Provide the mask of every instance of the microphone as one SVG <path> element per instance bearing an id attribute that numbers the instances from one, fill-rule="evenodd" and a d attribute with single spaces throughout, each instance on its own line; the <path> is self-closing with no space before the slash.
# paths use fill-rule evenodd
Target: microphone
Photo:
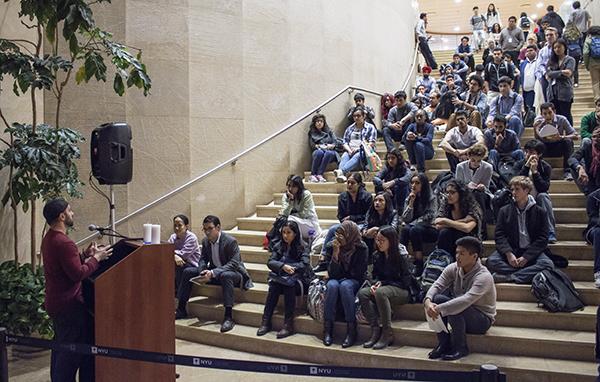
<path id="1" fill-rule="evenodd" d="M 88 230 L 93 232 L 96 231 L 100 232 L 101 233 L 105 231 L 110 230 L 110 228 L 106 228 L 98 226 L 94 224 L 90 224 L 88 227 Z"/>

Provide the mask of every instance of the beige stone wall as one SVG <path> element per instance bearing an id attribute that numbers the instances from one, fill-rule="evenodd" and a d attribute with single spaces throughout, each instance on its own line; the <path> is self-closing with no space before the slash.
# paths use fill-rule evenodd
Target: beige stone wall
<path id="1" fill-rule="evenodd" d="M 121 98 L 112 93 L 112 82 L 68 87 L 60 123 L 79 129 L 87 138 L 97 125 L 110 121 L 126 121 L 133 127 L 134 180 L 128 186 L 117 186 L 117 217 L 121 217 L 229 158 L 274 132 L 350 83 L 382 92 L 397 90 L 407 73 L 414 45 L 413 29 L 417 16 L 410 2 L 384 0 L 375 2 L 331 0 L 284 1 L 274 0 L 187 1 L 183 0 L 114 0 L 111 5 L 97 6 L 95 15 L 97 22 L 129 45 L 143 49 L 145 62 L 153 81 L 152 93 L 147 99 L 133 89 Z M 182 212 L 191 215 L 194 229 L 198 232 L 202 216 L 210 213 L 220 215 L 225 227 L 235 226 L 235 218 L 253 213 L 256 204 L 271 201 L 273 191 L 282 189 L 287 174 L 307 170 L 310 162 L 306 136 L 308 125 L 306 121 L 195 186 L 119 228 L 124 233 L 138 236 L 143 222 L 162 223 L 164 240 L 169 236 L 172 215 Z M 86 187 L 84 199 L 71 202 L 76 210 L 78 230 L 72 234 L 76 240 L 87 235 L 86 226 L 91 223 L 106 224 L 108 215 L 106 202 Z M 353 95 L 346 93 L 324 108 L 330 124 L 340 130 L 345 126 L 344 117 Z M 85 181 L 90 170 L 88 141 L 83 145 L 79 171 Z M 54 121 L 54 103 L 47 99 L 45 113 L 46 120 Z M 368 97 L 368 103 L 378 110 L 378 97 Z"/>

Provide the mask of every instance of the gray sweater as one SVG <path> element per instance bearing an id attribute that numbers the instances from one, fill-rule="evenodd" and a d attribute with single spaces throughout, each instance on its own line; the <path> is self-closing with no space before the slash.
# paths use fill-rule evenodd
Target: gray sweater
<path id="1" fill-rule="evenodd" d="M 523 32 L 520 28 L 516 27 L 511 30 L 507 28 L 502 29 L 500 36 L 499 42 L 501 47 L 503 51 L 513 51 L 520 50 L 523 46 L 525 41 Z"/>
<path id="2" fill-rule="evenodd" d="M 492 177 L 493 167 L 490 163 L 481 160 L 480 166 L 473 172 L 469 165 L 469 159 L 458 164 L 456 170 L 456 179 L 461 181 L 467 184 L 471 182 L 478 184 L 485 184 L 486 190 L 489 189 L 490 182 Z"/>
<path id="3" fill-rule="evenodd" d="M 426 297 L 432 300 L 434 296 L 448 290 L 450 291 L 452 299 L 442 304 L 437 305 L 439 312 L 443 317 L 459 314 L 469 307 L 472 306 L 480 311 L 494 321 L 496 313 L 496 290 L 492 276 L 488 269 L 482 265 L 479 258 L 471 271 L 464 275 L 462 268 L 458 267 L 456 262 L 449 264 L 428 291 Z"/>

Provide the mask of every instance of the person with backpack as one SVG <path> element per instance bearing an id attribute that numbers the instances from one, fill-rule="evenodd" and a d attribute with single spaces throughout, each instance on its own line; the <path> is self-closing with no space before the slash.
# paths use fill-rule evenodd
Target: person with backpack
<path id="1" fill-rule="evenodd" d="M 500 93 L 491 103 L 489 112 L 486 123 L 488 127 L 492 127 L 494 119 L 497 115 L 504 115 L 506 120 L 508 129 L 513 130 L 519 137 L 522 135 L 524 128 L 521 115 L 523 108 L 523 97 L 511 89 L 512 78 L 505 76 L 498 81 L 498 86 Z"/>
<path id="2" fill-rule="evenodd" d="M 581 43 L 582 35 L 581 33 L 572 21 L 568 21 L 564 30 L 563 37 L 567 44 L 567 54 L 575 59 L 575 67 L 573 75 L 574 87 L 578 87 L 579 79 L 579 62 L 582 58 L 582 47 Z"/>
<path id="3" fill-rule="evenodd" d="M 483 254 L 483 246 L 480 240 L 474 237 L 468 236 L 456 240 L 456 262 L 449 264 L 428 291 L 423 303 L 425 314 L 432 319 L 437 319 L 441 317 L 445 325 L 451 325 L 451 333 L 443 332 L 437 333 L 438 344 L 428 355 L 428 359 L 457 360 L 469 354 L 466 334 L 485 334 L 494 322 L 496 314 L 496 290 L 491 273 L 482 264 L 480 259 Z"/>
<path id="4" fill-rule="evenodd" d="M 558 35 L 562 35 L 563 29 L 565 27 L 565 23 L 559 14 L 555 12 L 553 5 L 548 5 L 546 9 L 547 13 L 542 18 L 542 22 L 546 22 L 552 27 L 556 29 L 558 33 Z"/>
<path id="5" fill-rule="evenodd" d="M 520 141 L 517 135 L 514 131 L 507 129 L 506 118 L 502 115 L 495 115 L 493 122 L 493 127 L 488 128 L 484 133 L 485 143 L 489 152 L 488 161 L 492 166 L 494 171 L 499 172 L 499 164 L 503 161 L 519 161 L 524 158 L 524 154 L 520 147 Z"/>
<path id="6" fill-rule="evenodd" d="M 367 270 L 368 254 L 367 246 L 361 239 L 359 228 L 354 222 L 347 220 L 336 230 L 333 245 L 332 259 L 328 267 L 328 275 L 324 303 L 324 322 L 323 345 L 330 346 L 333 342 L 333 329 L 339 300 L 344 312 L 344 319 L 347 324 L 346 336 L 342 344 L 343 348 L 351 347 L 355 343 L 357 336 L 356 307 L 355 301 L 356 295 L 365 278 Z"/>
<path id="7" fill-rule="evenodd" d="M 557 242 L 555 217 L 552 203 L 549 193 L 548 194 L 551 180 L 552 168 L 550 164 L 542 158 L 544 154 L 545 147 L 543 143 L 535 138 L 527 142 L 524 146 L 525 158 L 515 163 L 514 170 L 515 174 L 527 177 L 532 181 L 533 187 L 530 194 L 535 197 L 536 203 L 545 210 L 549 229 L 549 235 L 548 242 L 553 244 Z"/>
<path id="8" fill-rule="evenodd" d="M 303 246 L 298 225 L 293 221 L 286 221 L 281 230 L 282 241 L 275 246 L 267 263 L 269 270 L 268 283 L 269 287 L 265 304 L 261 325 L 257 332 L 257 336 L 263 336 L 272 330 L 272 317 L 280 295 L 284 294 L 284 301 L 285 307 L 283 328 L 276 334 L 277 338 L 284 338 L 294 334 L 294 311 L 297 291 L 306 290 L 314 275 L 310 266 L 309 251 Z"/>
<path id="9" fill-rule="evenodd" d="M 568 23 L 571 22 L 573 23 L 582 35 L 580 42 L 581 49 L 583 49 L 583 43 L 589 29 L 591 25 L 591 15 L 586 9 L 582 9 L 580 1 L 574 1 L 572 5 L 573 11 L 568 19 Z"/>
<path id="10" fill-rule="evenodd" d="M 392 309 L 409 302 L 410 296 L 408 291 L 411 280 L 407 259 L 400 252 L 399 247 L 398 234 L 395 227 L 389 226 L 382 226 L 377 234 L 375 241 L 377 249 L 374 255 L 374 261 L 371 280 L 371 285 L 361 288 L 357 294 L 361 307 L 371 327 L 371 335 L 368 341 L 363 344 L 363 348 L 383 349 L 392 344 L 394 339 L 393 330 L 391 326 L 392 316 Z"/>
<path id="11" fill-rule="evenodd" d="M 593 26 L 589 28 L 584 44 L 583 51 L 583 59 L 585 67 L 589 72 L 591 77 L 594 96 L 594 98 L 600 98 L 600 26 Z"/>
<path id="12" fill-rule="evenodd" d="M 493 49 L 492 56 L 492 61 L 486 64 L 484 73 L 485 87 L 484 87 L 487 91 L 488 102 L 492 103 L 492 101 L 499 96 L 499 84 L 501 78 L 508 77 L 511 82 L 514 77 L 513 67 L 507 64 L 503 57 L 502 49 L 498 47 Z"/>
<path id="13" fill-rule="evenodd" d="M 405 202 L 401 217 L 400 242 L 406 246 L 412 244 L 413 255 L 415 268 L 414 273 L 417 277 L 420 276 L 423 270 L 423 242 L 435 243 L 437 240 L 438 232 L 433 225 L 438 209 L 437 198 L 432 192 L 428 178 L 424 173 L 420 173 L 411 177 L 411 192 Z"/>
<path id="14" fill-rule="evenodd" d="M 446 183 L 445 192 L 446 198 L 440 205 L 438 216 L 433 222 L 439 233 L 437 248 L 442 249 L 451 254 L 454 254 L 456 249 L 455 243 L 457 239 L 466 236 L 474 236 L 481 239 L 483 214 L 482 210 L 470 191 L 465 184 L 454 179 Z"/>
<path id="15" fill-rule="evenodd" d="M 527 40 L 532 25 L 535 25 L 534 21 L 528 16 L 526 12 L 521 12 L 518 22 L 519 27 L 523 32 L 525 40 Z"/>
<path id="16" fill-rule="evenodd" d="M 373 179 L 376 193 L 383 192 L 385 191 L 391 193 L 394 208 L 401 208 L 409 192 L 409 185 L 411 173 L 407 167 L 401 151 L 400 149 L 396 148 L 387 153 L 385 157 L 385 164 L 383 168 Z M 421 110 L 417 112 L 425 115 L 424 111 Z"/>
<path id="17" fill-rule="evenodd" d="M 501 208 L 497 220 L 495 231 L 495 239 L 496 249 L 487 259 L 486 266 L 492 274 L 495 283 L 507 283 L 530 284 L 536 274 L 546 269 L 555 269 L 552 260 L 544 253 L 548 244 L 549 228 L 544 209 L 536 203 L 535 198 L 529 194 L 533 188 L 533 182 L 526 176 L 517 176 L 510 180 L 510 187 L 514 202 Z"/>

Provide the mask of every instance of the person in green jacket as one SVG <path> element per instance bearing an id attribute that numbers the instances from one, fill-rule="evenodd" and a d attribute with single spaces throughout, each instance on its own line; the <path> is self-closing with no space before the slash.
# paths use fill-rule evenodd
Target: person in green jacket
<path id="1" fill-rule="evenodd" d="M 581 122 L 581 127 L 580 129 L 581 137 L 591 139 L 592 133 L 600 124 L 600 97 L 595 99 L 595 110 L 583 116 Z"/>

